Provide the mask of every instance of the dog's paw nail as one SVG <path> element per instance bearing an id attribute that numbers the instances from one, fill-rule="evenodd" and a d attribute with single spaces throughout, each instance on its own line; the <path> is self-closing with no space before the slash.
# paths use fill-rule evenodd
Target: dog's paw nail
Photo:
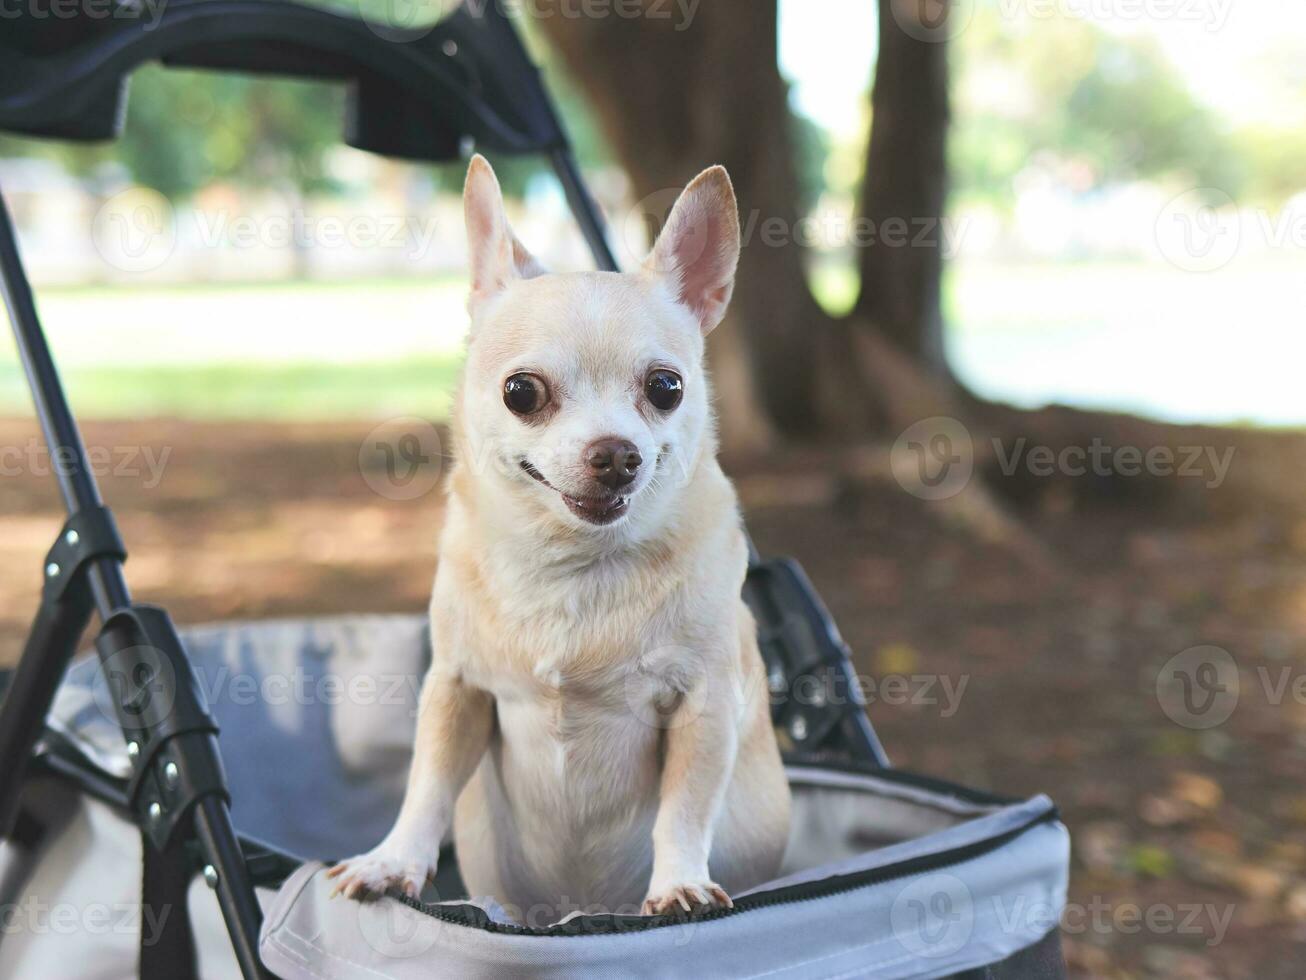
<path id="1" fill-rule="evenodd" d="M 733 908 L 733 902 L 725 891 L 717 884 L 710 882 L 699 884 L 686 884 L 663 890 L 656 895 L 648 897 L 643 904 L 642 914 L 649 915 L 673 914 L 682 911 L 686 913 L 722 908 Z"/>
<path id="2" fill-rule="evenodd" d="M 435 868 L 419 856 L 402 855 L 395 857 L 383 853 L 363 855 L 341 863 L 328 870 L 326 877 L 336 879 L 336 885 L 330 896 L 342 895 L 346 898 L 364 901 L 384 895 L 390 889 L 398 890 L 411 899 L 417 900 L 425 883 L 433 879 Z"/>

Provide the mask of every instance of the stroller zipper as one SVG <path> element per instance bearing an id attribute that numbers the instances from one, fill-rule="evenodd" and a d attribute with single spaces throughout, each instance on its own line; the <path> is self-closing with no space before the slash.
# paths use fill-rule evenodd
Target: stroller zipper
<path id="1" fill-rule="evenodd" d="M 609 935 L 718 920 L 753 909 L 803 902 L 850 892 L 860 888 L 892 881 L 915 874 L 941 870 L 990 853 L 1038 826 L 1057 821 L 1060 813 L 1054 805 L 1023 824 L 997 836 L 937 853 L 909 859 L 882 867 L 788 887 L 769 894 L 746 896 L 735 903 L 734 907 L 680 915 L 638 916 L 607 914 L 581 917 L 568 923 L 541 929 L 495 922 L 473 905 L 444 906 L 427 904 L 398 892 L 391 893 L 395 899 L 423 914 L 441 921 L 495 933 L 533 937 Z"/>

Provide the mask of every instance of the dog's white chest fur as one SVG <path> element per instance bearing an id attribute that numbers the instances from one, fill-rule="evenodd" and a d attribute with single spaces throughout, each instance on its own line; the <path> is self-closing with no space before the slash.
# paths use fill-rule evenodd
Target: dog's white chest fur
<path id="1" fill-rule="evenodd" d="M 532 904 L 556 911 L 561 902 L 584 908 L 596 903 L 636 913 L 645 891 L 652 862 L 652 829 L 658 802 L 661 741 L 665 720 L 682 695 L 684 675 L 694 673 L 695 652 L 654 625 L 676 602 L 671 596 L 658 603 L 590 601 L 582 589 L 549 609 L 535 603 L 531 616 L 516 620 L 513 636 L 500 643 L 482 633 L 466 664 L 465 680 L 494 696 L 496 728 L 486 755 L 459 803 L 456 827 L 460 863 L 469 886 L 521 905 L 512 912 L 526 917 Z M 644 613 L 643 623 L 634 622 L 633 609 Z M 612 587 L 608 597 L 626 590 Z"/>
<path id="2" fill-rule="evenodd" d="M 646 665 L 657 660 L 636 649 L 612 651 L 611 660 L 586 661 L 592 653 L 572 646 L 544 653 L 532 670 L 480 671 L 471 669 L 466 676 L 494 696 L 498 731 L 495 737 L 516 751 L 535 754 L 550 780 L 560 781 L 559 792 L 583 792 L 592 784 L 611 785 L 610 769 L 627 769 L 624 757 L 654 754 L 659 731 L 655 721 L 676 696 L 672 671 L 664 668 L 651 672 Z M 508 657 L 502 652 L 488 659 L 502 662 Z"/>

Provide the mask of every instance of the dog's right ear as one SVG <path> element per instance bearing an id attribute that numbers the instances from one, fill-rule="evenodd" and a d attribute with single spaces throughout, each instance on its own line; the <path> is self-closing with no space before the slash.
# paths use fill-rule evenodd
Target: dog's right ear
<path id="1" fill-rule="evenodd" d="M 531 278 L 543 274 L 544 269 L 516 238 L 508 223 L 500 185 L 490 163 L 477 153 L 471 158 L 464 190 L 465 221 L 468 239 L 471 286 L 469 305 L 475 305 L 499 293 L 515 280 Z"/>

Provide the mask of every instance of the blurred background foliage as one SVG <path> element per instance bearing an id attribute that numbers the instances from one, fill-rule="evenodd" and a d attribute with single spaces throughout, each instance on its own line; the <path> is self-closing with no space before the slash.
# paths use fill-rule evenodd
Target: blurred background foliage
<path id="1" fill-rule="evenodd" d="M 1016 177 L 1032 158 L 1043 153 L 1080 170 L 1083 192 L 1128 180 L 1176 177 L 1188 183 L 1222 188 L 1236 199 L 1249 190 L 1259 194 L 1265 188 L 1248 186 L 1247 174 L 1265 169 L 1253 142 L 1229 130 L 1198 100 L 1152 38 L 1119 36 L 1085 21 L 1063 20 L 1041 24 L 1037 40 L 1002 31 L 995 12 L 972 24 L 964 41 L 955 47 L 959 107 L 953 129 L 953 174 L 956 192 L 964 198 L 1008 207 Z M 1268 176 L 1268 184 L 1291 185 L 1285 173 Z M 1287 160 L 1279 160 L 1278 167 L 1296 167 Z"/>
<path id="2" fill-rule="evenodd" d="M 961 381 L 984 396 L 1028 407 L 1052 402 L 1127 410 L 1173 420 L 1294 424 L 1306 418 L 1283 381 L 1262 378 L 1256 344 L 1275 344 L 1285 366 L 1305 342 L 1276 328 L 1279 312 L 1295 299 L 1289 279 L 1275 271 L 1293 265 L 1306 188 L 1306 68 L 1289 37 L 1265 41 L 1256 21 L 1217 27 L 1062 12 L 1051 17 L 1012 3 L 978 1 L 949 47 L 951 109 L 943 303 L 948 360 Z M 118 414 L 148 407 L 189 415 L 268 411 L 312 414 L 346 404 L 383 411 L 379 393 L 406 385 L 405 360 L 461 356 L 461 165 L 401 164 L 340 148 L 346 93 L 336 85 L 155 67 L 135 72 L 124 138 L 111 144 L 87 146 L 0 136 L 0 173 L 26 237 L 25 247 L 52 337 L 67 344 L 90 413 Z M 798 182 L 797 209 L 816 234 L 802 261 L 820 308 L 840 316 L 855 307 L 864 276 L 849 238 L 865 182 L 876 35 L 873 0 L 827 0 L 817 17 L 802 0 L 780 0 L 779 65 L 789 87 L 789 142 Z M 581 160 L 629 258 L 640 247 L 622 221 L 639 194 L 596 121 L 581 79 L 570 76 L 542 21 L 516 18 L 532 55 L 541 65 Z M 100 211 L 133 185 L 153 189 L 172 203 L 179 244 L 166 265 L 145 269 L 119 267 L 86 233 Z M 542 161 L 498 157 L 494 161 L 528 239 L 559 269 L 588 262 Z M 1198 282 L 1174 263 L 1159 239 L 1168 203 L 1194 189 L 1223 212 L 1216 217 L 1245 238 L 1237 260 Z M 368 361 L 355 378 L 339 377 L 340 398 L 321 399 L 296 370 L 261 402 L 219 397 L 223 384 L 196 381 L 173 356 L 177 321 L 192 324 L 183 342 L 188 372 L 253 362 L 333 364 Z M 106 350 L 84 325 L 94 319 L 122 330 L 152 324 L 130 349 L 167 367 L 175 400 L 159 404 L 118 381 L 128 347 Z M 438 229 L 437 237 L 400 248 L 323 248 L 311 225 L 377 215 L 413 222 L 414 236 Z M 347 12 L 415 25 L 447 14 L 453 0 L 317 0 Z M 271 350 L 270 332 L 253 329 L 272 303 L 289 319 L 317 320 L 319 344 Z M 310 226 L 307 239 L 244 247 L 234 233 L 250 222 L 265 230 L 286 220 Z M 1233 364 L 1214 365 L 1201 351 L 1219 340 L 1231 316 L 1247 324 Z M 0 408 L 24 408 L 20 367 L 0 351 Z M 386 331 L 351 333 L 358 315 L 383 307 L 392 311 Z M 379 337 L 414 322 L 407 348 L 385 348 Z M 241 335 L 244 343 L 205 347 L 196 338 Z M 1145 358 L 1165 356 L 1172 369 L 1158 379 Z M 1193 54 L 1215 48 L 1233 52 L 1220 64 Z M 400 280 L 430 287 L 420 297 Z M 443 389 L 423 406 L 445 405 Z"/>
<path id="3" fill-rule="evenodd" d="M 1301 161 L 1306 155 L 1306 132 L 1294 125 L 1232 127 L 1197 99 L 1153 38 L 1121 36 L 1089 21 L 1070 18 L 1039 23 L 1037 44 L 1028 35 L 1005 29 L 997 9 L 983 6 L 954 51 L 956 113 L 952 132 L 953 186 L 957 200 L 1010 208 L 1015 177 L 1039 154 L 1078 170 L 1085 190 L 1134 179 L 1171 178 L 1223 190 L 1240 203 L 1276 206 L 1301 189 Z M 0 136 L 0 155 L 55 158 L 73 174 L 92 178 L 124 166 L 132 180 L 175 199 L 185 199 L 215 179 L 308 193 L 341 191 L 327 163 L 340 138 L 344 93 L 337 87 L 285 80 L 149 67 L 134 76 L 126 136 L 116 144 L 89 147 Z M 556 66 L 547 46 L 532 40 L 532 53 L 543 61 L 584 165 L 611 161 L 581 95 Z M 831 140 L 819 124 L 794 110 L 805 203 L 810 206 L 830 184 L 861 178 L 827 166 Z M 521 193 L 529 177 L 543 170 L 538 160 L 505 163 L 501 175 L 508 193 Z M 437 186 L 458 186 L 462 167 L 426 167 Z"/>

